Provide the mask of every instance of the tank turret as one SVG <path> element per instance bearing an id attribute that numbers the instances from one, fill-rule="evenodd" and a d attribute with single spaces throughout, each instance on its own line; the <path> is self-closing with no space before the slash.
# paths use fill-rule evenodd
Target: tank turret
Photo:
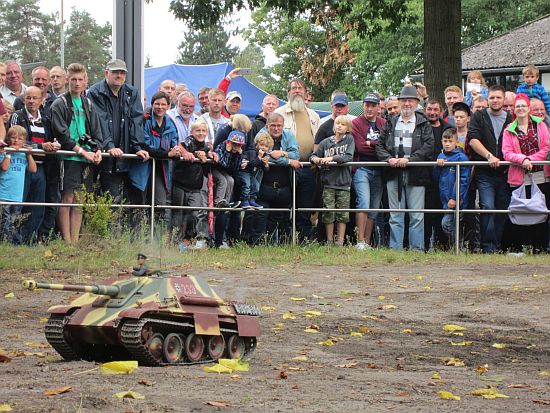
<path id="1" fill-rule="evenodd" d="M 53 306 L 48 310 L 50 317 L 45 327 L 46 339 L 65 360 L 83 359 L 93 361 L 123 360 L 134 359 L 142 365 L 154 366 L 191 364 L 209 362 L 223 357 L 232 358 L 241 358 L 255 349 L 260 330 L 259 319 L 259 308 L 252 304 L 225 302 L 201 277 L 182 274 L 144 270 L 142 262 L 138 271 L 104 281 L 102 284 L 84 285 L 53 284 L 25 280 L 23 286 L 31 290 L 42 289 L 83 292 L 68 305 Z"/>

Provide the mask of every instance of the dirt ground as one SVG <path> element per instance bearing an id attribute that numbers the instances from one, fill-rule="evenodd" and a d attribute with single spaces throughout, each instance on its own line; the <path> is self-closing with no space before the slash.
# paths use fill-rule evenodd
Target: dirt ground
<path id="1" fill-rule="evenodd" d="M 510 265 L 466 267 L 391 266 L 321 267 L 294 263 L 273 267 L 246 268 L 237 271 L 221 268 L 214 271 L 198 271 L 188 268 L 187 273 L 204 276 L 224 298 L 259 304 L 264 308 L 257 350 L 251 355 L 250 371 L 233 374 L 205 373 L 202 366 L 152 368 L 140 367 L 130 375 L 105 376 L 101 374 L 94 363 L 51 360 L 55 353 L 44 338 L 43 327 L 48 305 L 68 302 L 75 293 L 46 291 L 30 292 L 20 288 L 20 280 L 26 277 L 64 282 L 75 278 L 63 271 L 22 275 L 11 272 L 0 273 L 0 347 L 12 362 L 0 363 L 0 405 L 7 403 L 17 412 L 353 412 L 372 411 L 437 412 L 454 411 L 497 411 L 518 412 L 550 410 L 550 264 L 542 266 L 524 265 L 511 261 Z M 485 399 L 470 392 L 492 386 L 509 398 Z M 113 398 L 114 393 L 131 390 L 146 396 L 141 400 Z M 455 324 L 466 328 L 462 336 L 442 330 L 446 324 Z M 70 385 L 70 392 L 51 396 L 44 395 L 44 391 Z M 450 391 L 462 400 L 441 400 L 438 391 Z M 445 365 L 444 358 L 454 358 L 464 361 L 463 367 Z M 305 311 L 321 312 L 318 316 L 306 317 Z M 290 313 L 295 319 L 283 319 L 283 314 Z M 214 401 L 225 407 L 207 405 Z M 506 345 L 502 348 L 492 347 L 495 343 Z M 318 344 L 327 340 L 335 345 Z M 4 297 L 12 291 L 14 298 Z M 306 356 L 302 361 L 292 358 Z"/>

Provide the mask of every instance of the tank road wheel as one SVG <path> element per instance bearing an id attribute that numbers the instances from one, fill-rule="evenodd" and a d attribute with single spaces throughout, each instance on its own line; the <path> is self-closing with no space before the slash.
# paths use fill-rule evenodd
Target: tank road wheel
<path id="1" fill-rule="evenodd" d="M 147 341 L 146 346 L 152 357 L 157 361 L 162 360 L 163 352 L 163 345 L 164 339 L 163 335 L 159 333 L 156 333 L 151 336 L 151 338 Z"/>
<path id="2" fill-rule="evenodd" d="M 190 362 L 196 362 L 200 361 L 203 355 L 205 347 L 204 341 L 202 337 L 194 333 L 190 333 L 187 337 L 185 341 L 185 353 L 187 357 Z"/>
<path id="3" fill-rule="evenodd" d="M 214 360 L 216 360 L 223 357 L 225 350 L 225 341 L 224 336 L 221 335 L 217 336 L 213 336 L 209 337 L 208 341 L 207 346 L 208 355 Z"/>
<path id="4" fill-rule="evenodd" d="M 227 353 L 229 358 L 234 359 L 240 359 L 244 356 L 246 348 L 245 342 L 243 338 L 233 333 L 229 338 L 227 346 Z"/>
<path id="5" fill-rule="evenodd" d="M 169 333 L 164 340 L 163 351 L 164 359 L 169 363 L 177 363 L 181 361 L 183 354 L 183 350 L 184 344 L 179 334 L 173 333 Z"/>

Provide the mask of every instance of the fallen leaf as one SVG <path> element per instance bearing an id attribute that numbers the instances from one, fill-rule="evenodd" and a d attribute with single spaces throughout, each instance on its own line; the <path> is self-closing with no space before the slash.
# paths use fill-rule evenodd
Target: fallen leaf
<path id="1" fill-rule="evenodd" d="M 457 396 L 452 393 L 448 391 L 438 391 L 438 395 L 441 399 L 448 400 L 461 400 L 460 396 Z"/>
<path id="2" fill-rule="evenodd" d="M 335 367 L 342 368 L 353 368 L 357 366 L 358 364 L 357 362 L 353 362 L 351 363 L 335 365 Z"/>
<path id="3" fill-rule="evenodd" d="M 378 300 L 385 300 L 385 296 L 384 295 L 380 295 L 376 298 L 378 298 Z"/>
<path id="4" fill-rule="evenodd" d="M 295 316 L 289 312 L 287 312 L 283 314 L 282 318 L 285 320 L 289 320 L 296 319 L 296 316 Z"/>
<path id="5" fill-rule="evenodd" d="M 435 380 L 439 380 L 441 379 L 441 375 L 439 373 L 435 373 L 430 377 Z"/>
<path id="6" fill-rule="evenodd" d="M 289 299 L 293 301 L 303 301 L 306 299 L 302 297 L 290 297 Z"/>
<path id="7" fill-rule="evenodd" d="M 304 362 L 308 361 L 308 360 L 307 356 L 303 355 L 299 356 L 297 356 L 291 359 L 295 361 L 300 361 Z"/>
<path id="8" fill-rule="evenodd" d="M 215 407 L 231 407 L 231 403 L 227 401 L 207 401 L 203 404 Z"/>
<path id="9" fill-rule="evenodd" d="M 14 293 L 11 292 L 6 294 L 5 293 L 4 298 L 8 298 L 8 299 L 12 298 L 16 298 L 15 297 Z"/>
<path id="10" fill-rule="evenodd" d="M 51 396 L 57 395 L 69 392 L 73 389 L 72 388 L 71 386 L 64 386 L 59 388 L 47 390 L 44 391 L 44 395 Z"/>
<path id="11" fill-rule="evenodd" d="M 284 327 L 284 324 L 282 323 L 279 323 L 275 324 L 276 329 L 277 328 L 281 328 Z"/>
<path id="12" fill-rule="evenodd" d="M 138 385 L 139 384 L 146 386 L 152 386 L 157 383 L 156 382 L 147 380 L 146 379 L 142 379 L 138 381 Z"/>
<path id="13" fill-rule="evenodd" d="M 319 325 L 313 324 L 309 325 L 305 328 L 319 330 Z"/>
<path id="14" fill-rule="evenodd" d="M 298 283 L 297 284 L 293 284 L 292 287 L 298 288 L 303 286 L 302 285 Z"/>
<path id="15" fill-rule="evenodd" d="M 471 394 L 476 396 L 480 396 L 486 399 L 507 398 L 509 398 L 509 396 L 502 394 L 498 393 L 498 389 L 494 387 L 490 386 L 488 388 L 484 389 L 475 390 L 471 392 Z"/>
<path id="16" fill-rule="evenodd" d="M 277 377 L 276 378 L 277 380 L 286 379 L 287 377 L 287 375 L 285 371 L 280 371 Z"/>
<path id="17" fill-rule="evenodd" d="M 400 397 L 406 397 L 410 396 L 410 393 L 405 391 L 402 391 L 395 393 L 395 396 Z"/>
<path id="18" fill-rule="evenodd" d="M 420 276 L 416 276 L 416 279 L 421 280 L 423 279 L 423 276 L 419 275 Z"/>
<path id="19" fill-rule="evenodd" d="M 0 355 L 0 363 L 7 363 L 12 361 L 12 358 L 9 357 L 4 355 Z"/>
<path id="20" fill-rule="evenodd" d="M 263 306 L 259 308 L 263 311 L 274 311 L 275 309 L 275 307 L 267 306 Z"/>
<path id="21" fill-rule="evenodd" d="M 340 290 L 340 295 L 347 295 L 354 294 L 356 293 L 352 291 L 342 290 L 341 292 Z"/>
<path id="22" fill-rule="evenodd" d="M 224 266 L 224 264 L 220 262 L 216 262 L 215 264 L 214 262 L 214 266 L 219 269 L 223 268 Z"/>
<path id="23" fill-rule="evenodd" d="M 116 398 L 122 398 L 141 399 L 145 399 L 145 395 L 144 397 L 142 394 L 132 391 L 125 391 L 123 392 L 116 393 L 111 397 Z"/>
<path id="24" fill-rule="evenodd" d="M 384 304 L 386 305 L 382 305 L 378 307 L 377 308 L 377 309 L 384 310 L 396 309 L 397 307 L 396 305 L 390 304 Z"/>
<path id="25" fill-rule="evenodd" d="M 334 346 L 335 344 L 335 343 L 332 339 L 328 339 L 324 341 L 317 343 L 319 344 L 327 346 Z"/>
<path id="26" fill-rule="evenodd" d="M 371 332 L 372 331 L 368 328 L 363 326 L 359 328 L 359 332 L 363 333 L 364 334 Z"/>
<path id="27" fill-rule="evenodd" d="M 479 366 L 476 368 L 476 372 L 480 374 L 482 374 L 488 371 L 489 370 L 487 365 L 483 366 Z"/>
<path id="28" fill-rule="evenodd" d="M 288 367 L 288 370 L 291 371 L 304 371 L 304 369 L 300 367 Z"/>
<path id="29" fill-rule="evenodd" d="M 249 371 L 249 363 L 238 359 L 219 359 L 218 362 L 221 365 L 234 371 Z"/>
<path id="30" fill-rule="evenodd" d="M 138 368 L 138 362 L 134 360 L 129 361 L 116 361 L 112 362 L 104 363 L 100 365 L 100 370 L 102 374 L 131 374 L 134 370 Z"/>
<path id="31" fill-rule="evenodd" d="M 39 317 L 39 322 L 42 323 L 46 323 L 48 321 L 48 317 L 41 317 L 40 319 Z"/>
<path id="32" fill-rule="evenodd" d="M 452 324 L 447 324 L 449 325 L 445 325 L 443 328 L 444 331 L 454 332 L 459 331 L 464 331 L 467 329 L 464 327 Z"/>
<path id="33" fill-rule="evenodd" d="M 363 335 L 362 333 L 358 332 L 351 332 L 350 335 L 352 337 L 362 337 Z"/>
<path id="34" fill-rule="evenodd" d="M 423 287 L 425 288 L 423 289 L 429 290 L 433 287 L 427 285 Z"/>
<path id="35" fill-rule="evenodd" d="M 311 328 L 307 328 L 303 331 L 309 333 L 319 333 L 319 331 L 315 329 Z"/>
<path id="36" fill-rule="evenodd" d="M 505 387 L 510 388 L 530 388 L 530 386 L 526 384 L 509 384 Z"/>
<path id="37" fill-rule="evenodd" d="M 498 343 L 494 343 L 492 346 L 493 348 L 502 349 L 506 347 L 506 344 Z"/>
<path id="38" fill-rule="evenodd" d="M 410 329 L 406 329 L 402 330 L 402 333 L 412 333 L 412 330 Z"/>
<path id="39" fill-rule="evenodd" d="M 12 411 L 12 409 L 10 405 L 8 404 L 1 404 L 0 407 L 0 412 L 7 412 Z"/>
<path id="40" fill-rule="evenodd" d="M 539 376 L 543 377 L 547 377 L 550 376 L 550 372 L 545 370 L 539 372 Z"/>
<path id="41" fill-rule="evenodd" d="M 485 381 L 490 381 L 499 383 L 504 381 L 502 380 L 504 380 L 502 376 L 480 376 L 480 380 Z"/>
<path id="42" fill-rule="evenodd" d="M 44 253 L 44 258 L 52 258 L 53 256 L 53 254 L 51 250 L 45 250 Z"/>
<path id="43" fill-rule="evenodd" d="M 207 366 L 203 367 L 203 370 L 208 373 L 226 373 L 228 374 L 233 372 L 233 370 L 232 369 L 227 367 L 220 364 L 216 364 L 212 366 Z"/>
<path id="44" fill-rule="evenodd" d="M 372 363 L 367 363 L 367 368 L 372 369 L 376 369 L 379 367 L 376 364 Z"/>
<path id="45" fill-rule="evenodd" d="M 305 311 L 304 314 L 305 316 L 314 317 L 321 316 L 322 314 L 323 313 L 319 311 L 307 310 L 309 311 Z"/>
<path id="46" fill-rule="evenodd" d="M 540 399 L 536 400 L 533 400 L 533 403 L 538 404 L 546 405 L 550 405 L 550 400 L 545 400 Z"/>
<path id="47" fill-rule="evenodd" d="M 454 346 L 472 346 L 473 344 L 473 342 L 472 341 L 468 341 L 456 342 L 456 343 L 451 340 L 451 345 Z"/>
<path id="48" fill-rule="evenodd" d="M 464 333 L 462 332 L 453 332 L 452 334 L 456 336 L 458 336 L 463 337 L 464 335 Z"/>
<path id="49" fill-rule="evenodd" d="M 233 379 L 241 379 L 241 376 L 237 374 L 234 374 L 233 376 L 232 374 L 230 378 Z"/>
<path id="50" fill-rule="evenodd" d="M 444 364 L 450 366 L 461 367 L 465 366 L 465 363 L 461 360 L 457 358 L 451 357 L 447 357 L 449 358 L 443 358 L 442 360 Z"/>

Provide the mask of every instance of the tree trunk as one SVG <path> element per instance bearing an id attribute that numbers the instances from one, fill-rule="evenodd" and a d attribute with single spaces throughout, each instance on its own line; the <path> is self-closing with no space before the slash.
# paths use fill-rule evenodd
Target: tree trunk
<path id="1" fill-rule="evenodd" d="M 443 97 L 444 90 L 447 86 L 454 85 L 461 86 L 461 72 L 462 68 L 461 57 L 461 0 L 424 0 L 424 80 L 431 98 L 440 99 L 444 108 Z"/>

